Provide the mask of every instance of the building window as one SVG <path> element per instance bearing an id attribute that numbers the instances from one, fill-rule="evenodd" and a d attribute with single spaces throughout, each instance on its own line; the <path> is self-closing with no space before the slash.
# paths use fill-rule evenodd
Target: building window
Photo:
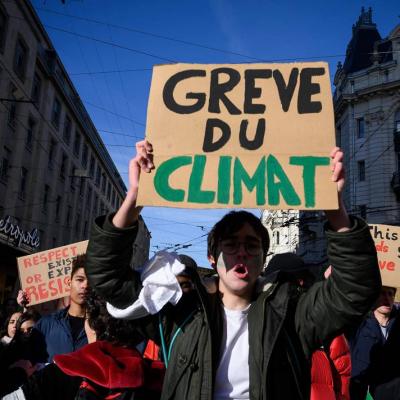
<path id="1" fill-rule="evenodd" d="M 28 120 L 27 132 L 25 144 L 26 148 L 30 151 L 32 150 L 32 146 L 34 137 L 34 133 L 36 124 L 35 120 L 31 117 L 29 117 Z"/>
<path id="2" fill-rule="evenodd" d="M 79 190 L 79 194 L 82 198 L 84 196 L 85 186 L 85 182 L 86 182 L 84 177 L 81 177 L 80 179 Z"/>
<path id="3" fill-rule="evenodd" d="M 364 138 L 365 136 L 365 123 L 364 118 L 359 118 L 355 121 L 357 121 L 357 138 Z"/>
<path id="4" fill-rule="evenodd" d="M 355 85 L 353 80 L 351 80 L 350 83 L 350 92 L 353 93 L 355 92 Z"/>
<path id="5" fill-rule="evenodd" d="M 108 182 L 107 187 L 107 200 L 110 201 L 111 199 L 111 186 L 110 182 Z"/>
<path id="6" fill-rule="evenodd" d="M 59 173 L 60 179 L 64 181 L 67 169 L 67 162 L 68 158 L 66 154 L 64 152 L 62 155 L 60 167 L 60 175 Z"/>
<path id="7" fill-rule="evenodd" d="M 63 138 L 64 142 L 68 145 L 70 144 L 71 137 L 72 123 L 71 119 L 67 114 L 65 117 L 64 123 L 63 134 Z"/>
<path id="8" fill-rule="evenodd" d="M 72 207 L 73 206 L 69 205 L 68 204 L 67 209 L 65 221 L 65 225 L 68 227 L 69 227 L 71 223 Z"/>
<path id="9" fill-rule="evenodd" d="M 281 232 L 277 231 L 275 233 L 275 244 L 278 245 L 280 244 L 280 233 Z"/>
<path id="10" fill-rule="evenodd" d="M 79 157 L 80 150 L 81 138 L 79 131 L 76 130 L 75 135 L 73 146 L 73 152 L 76 157 Z"/>
<path id="11" fill-rule="evenodd" d="M 22 167 L 21 168 L 21 172 L 20 181 L 19 190 L 18 194 L 20 199 L 24 200 L 25 198 L 27 181 L 28 171 L 26 168 Z"/>
<path id="12" fill-rule="evenodd" d="M 116 193 L 114 188 L 112 191 L 111 205 L 112 204 L 113 206 L 114 208 L 115 203 Z"/>
<path id="13" fill-rule="evenodd" d="M 19 78 L 23 81 L 25 77 L 26 67 L 28 60 L 28 48 L 24 41 L 20 38 L 18 38 L 16 44 L 14 56 L 14 60 L 13 67 L 14 71 Z"/>
<path id="14" fill-rule="evenodd" d="M 57 144 L 55 140 L 54 139 L 50 139 L 48 157 L 48 167 L 49 169 L 53 169 L 53 165 L 56 154 L 56 148 Z"/>
<path id="15" fill-rule="evenodd" d="M 16 125 L 17 117 L 17 102 L 15 101 L 10 101 L 8 106 L 8 122 L 9 126 L 13 129 L 15 129 Z M 12 100 L 16 100 L 15 94 L 16 90 L 16 87 L 12 84 L 10 84 L 8 97 Z"/>
<path id="16" fill-rule="evenodd" d="M 84 142 L 82 149 L 82 165 L 86 170 L 88 159 L 88 145 L 85 143 Z"/>
<path id="17" fill-rule="evenodd" d="M 383 76 L 383 82 L 386 83 L 388 82 L 389 78 L 389 71 L 387 70 L 385 70 Z"/>
<path id="18" fill-rule="evenodd" d="M 45 243 L 45 231 L 41 229 L 39 229 L 40 244 L 40 248 L 42 249 L 46 248 Z"/>
<path id="19" fill-rule="evenodd" d="M 86 199 L 86 207 L 87 211 L 90 211 L 92 199 L 92 194 L 93 190 L 91 186 L 89 184 L 88 187 Z"/>
<path id="20" fill-rule="evenodd" d="M 31 96 L 32 101 L 39 107 L 40 102 L 41 90 L 42 85 L 42 81 L 38 74 L 36 73 L 35 72 L 33 79 L 32 87 Z"/>
<path id="21" fill-rule="evenodd" d="M 106 209 L 104 204 L 103 201 L 100 201 L 100 205 L 99 214 L 101 215 L 105 214 L 105 211 Z"/>
<path id="22" fill-rule="evenodd" d="M 358 179 L 361 183 L 361 181 L 365 181 L 365 161 L 363 160 L 359 161 L 358 162 Z"/>
<path id="23" fill-rule="evenodd" d="M 101 191 L 104 195 L 106 191 L 106 176 L 104 172 L 102 174 L 102 178 Z"/>
<path id="24" fill-rule="evenodd" d="M 94 177 L 95 164 L 95 160 L 93 155 L 91 155 L 90 162 L 89 173 L 90 177 L 94 178 L 92 177 Z"/>
<path id="25" fill-rule="evenodd" d="M 50 193 L 50 188 L 47 184 L 45 185 L 44 186 L 44 192 L 43 196 L 42 211 L 43 213 L 47 213 L 48 206 Z"/>
<path id="26" fill-rule="evenodd" d="M 75 173 L 76 169 L 75 166 L 72 165 L 70 171 L 71 171 L 70 174 L 70 187 L 71 191 L 75 191 Z"/>
<path id="27" fill-rule="evenodd" d="M 81 217 L 80 213 L 77 213 L 75 223 L 75 233 L 78 234 L 79 234 L 80 222 Z"/>
<path id="28" fill-rule="evenodd" d="M 101 174 L 101 170 L 100 166 L 97 166 L 96 177 L 95 183 L 98 188 L 100 186 Z"/>
<path id="29" fill-rule="evenodd" d="M 359 210 L 359 214 L 361 218 L 366 219 L 367 213 L 367 206 L 365 205 L 360 205 L 358 206 Z"/>
<path id="30" fill-rule="evenodd" d="M 94 216 L 95 216 L 99 215 L 98 208 L 98 200 L 99 198 L 97 194 L 95 192 L 94 199 L 93 208 Z"/>
<path id="31" fill-rule="evenodd" d="M 336 137 L 336 143 L 338 147 L 341 147 L 342 136 L 341 129 L 341 125 L 339 125 L 337 126 Z"/>
<path id="32" fill-rule="evenodd" d="M 400 110 L 397 110 L 395 114 L 394 128 L 394 132 L 397 134 L 400 134 Z"/>
<path id="33" fill-rule="evenodd" d="M 6 38 L 8 22 L 8 17 L 4 9 L 0 5 L 0 51 L 4 51 L 3 50 Z"/>
<path id="34" fill-rule="evenodd" d="M 61 196 L 57 196 L 55 206 L 55 221 L 58 222 L 59 222 L 60 218 L 61 206 L 62 201 L 62 197 Z"/>
<path id="35" fill-rule="evenodd" d="M 88 222 L 86 219 L 84 223 L 83 234 L 84 238 L 86 238 L 88 233 Z"/>
<path id="36" fill-rule="evenodd" d="M 0 177 L 2 181 L 7 182 L 8 178 L 8 172 L 10 167 L 11 151 L 6 147 L 4 147 L 4 149 L 1 167 L 1 175 Z"/>
<path id="37" fill-rule="evenodd" d="M 61 103 L 57 97 L 55 97 L 53 101 L 52 113 L 51 120 L 53 125 L 58 129 L 59 127 L 61 112 Z"/>

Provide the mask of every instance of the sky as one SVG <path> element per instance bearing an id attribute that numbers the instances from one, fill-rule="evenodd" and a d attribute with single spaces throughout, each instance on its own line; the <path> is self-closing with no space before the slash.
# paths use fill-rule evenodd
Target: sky
<path id="1" fill-rule="evenodd" d="M 278 1 L 262 0 L 172 0 L 168 1 L 154 0 L 141 1 L 127 0 L 62 0 L 31 0 L 100 135 L 121 175 L 128 186 L 127 166 L 134 153 L 135 142 L 144 138 L 146 130 L 146 112 L 153 65 L 177 62 L 200 63 L 218 63 L 324 61 L 329 62 L 332 81 L 338 61 L 343 62 L 353 25 L 357 20 L 362 7 L 372 7 L 374 20 L 382 37 L 387 37 L 393 28 L 400 23 L 400 4 L 399 0 L 362 1 L 354 0 L 308 1 L 282 0 Z M 149 207 L 143 210 L 142 214 L 152 235 L 151 254 L 165 247 L 194 257 L 199 266 L 208 266 L 206 255 L 206 235 L 209 230 L 228 210 L 195 210 Z M 250 210 L 258 217 L 262 210 Z"/>

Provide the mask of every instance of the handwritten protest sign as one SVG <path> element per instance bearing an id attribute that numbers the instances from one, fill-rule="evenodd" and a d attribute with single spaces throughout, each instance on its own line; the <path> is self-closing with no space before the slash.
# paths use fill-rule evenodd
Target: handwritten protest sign
<path id="1" fill-rule="evenodd" d="M 338 205 L 336 186 L 331 180 L 329 155 L 335 143 L 333 111 L 328 66 L 325 62 L 312 63 L 216 65 L 179 64 L 154 66 L 148 107 L 146 137 L 153 144 L 156 169 L 150 174 L 141 174 L 138 204 L 145 205 L 198 208 L 257 207 L 276 209 L 336 209 Z"/>
<path id="2" fill-rule="evenodd" d="M 389 286 L 400 288 L 400 227 L 387 225 L 369 224 L 372 236 L 375 242 L 380 270 L 382 279 L 382 285 Z"/>
<path id="3" fill-rule="evenodd" d="M 76 256 L 86 252 L 88 241 L 83 241 L 21 257 L 17 258 L 20 279 L 22 288 L 27 294 L 30 299 L 30 305 L 33 305 L 68 296 L 70 290 L 69 285 L 70 276 L 72 268 L 72 263 Z"/>

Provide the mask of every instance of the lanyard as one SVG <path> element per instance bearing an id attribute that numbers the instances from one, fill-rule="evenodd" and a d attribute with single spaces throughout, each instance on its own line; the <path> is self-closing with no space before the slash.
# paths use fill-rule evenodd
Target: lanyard
<path id="1" fill-rule="evenodd" d="M 174 343 L 177 337 L 182 331 L 183 328 L 187 323 L 191 317 L 195 314 L 196 310 L 193 310 L 184 321 L 178 328 L 174 334 L 171 340 L 169 347 L 168 352 L 167 351 L 164 334 L 163 330 L 161 317 L 161 313 L 159 313 L 159 330 L 160 334 L 162 351 L 164 360 L 165 366 L 168 367 L 168 365 L 172 350 Z"/>

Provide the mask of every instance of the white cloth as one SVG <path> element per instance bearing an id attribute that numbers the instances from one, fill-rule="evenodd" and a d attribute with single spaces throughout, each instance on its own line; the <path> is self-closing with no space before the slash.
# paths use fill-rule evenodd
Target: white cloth
<path id="1" fill-rule="evenodd" d="M 183 272 L 185 265 L 180 262 L 177 253 L 170 253 L 166 251 L 160 251 L 146 263 L 141 273 L 141 279 L 143 287 L 136 301 L 131 305 L 124 309 L 116 308 L 107 302 L 107 310 L 114 318 L 131 319 L 141 318 L 150 314 L 155 314 L 162 309 L 163 306 L 169 302 L 174 305 L 179 301 L 182 295 L 182 291 L 176 276 Z"/>
<path id="2" fill-rule="evenodd" d="M 12 338 L 6 335 L 2 337 L 1 340 L 0 340 L 3 345 L 7 345 L 11 342 Z"/>
<path id="3" fill-rule="evenodd" d="M 224 308 L 224 329 L 221 347 L 221 353 L 222 353 L 216 375 L 214 394 L 214 400 L 222 400 L 233 399 L 238 400 L 249 399 L 249 369 L 248 360 L 249 352 L 248 329 L 248 314 L 249 306 L 244 310 L 231 310 Z"/>
<path id="4" fill-rule="evenodd" d="M 17 389 L 17 390 L 6 395 L 1 398 L 3 400 L 24 400 L 26 399 L 23 391 L 21 388 Z"/>

